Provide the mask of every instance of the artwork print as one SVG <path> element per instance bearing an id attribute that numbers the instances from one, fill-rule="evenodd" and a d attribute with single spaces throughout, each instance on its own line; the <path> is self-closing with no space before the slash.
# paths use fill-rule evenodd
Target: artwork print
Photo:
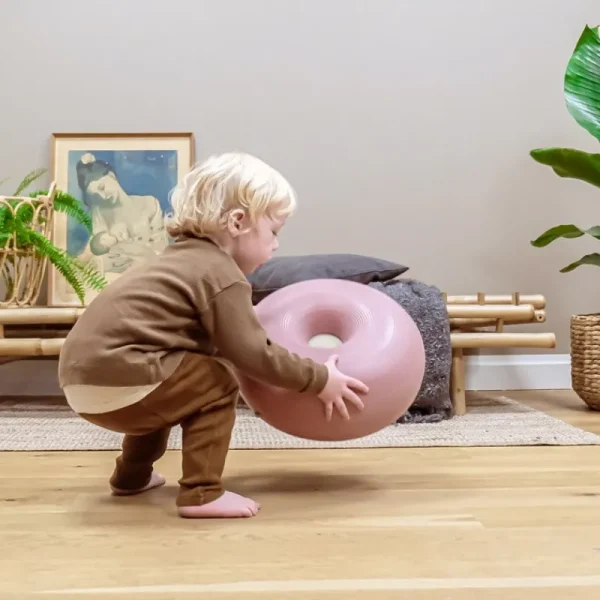
<path id="1" fill-rule="evenodd" d="M 97 138 L 84 137 L 58 138 L 55 147 L 55 179 L 58 187 L 81 201 L 92 219 L 92 234 L 83 226 L 67 215 L 56 215 L 55 243 L 86 264 L 92 263 L 109 283 L 126 273 L 128 269 L 140 264 L 159 253 L 171 242 L 164 226 L 164 217 L 169 208 L 169 194 L 193 164 L 189 133 L 179 138 L 149 136 Z M 49 303 L 54 306 L 79 304 L 78 299 L 60 274 L 53 272 L 50 279 Z M 86 303 L 90 302 L 97 292 L 87 291 Z"/>

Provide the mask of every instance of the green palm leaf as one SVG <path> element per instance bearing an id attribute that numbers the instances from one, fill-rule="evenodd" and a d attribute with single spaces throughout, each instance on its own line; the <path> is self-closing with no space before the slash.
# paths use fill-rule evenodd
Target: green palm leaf
<path id="1" fill-rule="evenodd" d="M 96 271 L 92 265 L 85 265 L 64 250 L 60 249 L 38 232 L 26 228 L 18 219 L 15 224 L 20 247 L 32 245 L 37 251 L 40 256 L 46 257 L 71 286 L 83 305 L 85 298 L 85 287 L 100 290 L 107 284 L 106 280 Z"/>
<path id="2" fill-rule="evenodd" d="M 564 83 L 564 93 L 568 111 L 578 124 L 600 141 L 600 38 L 597 30 L 586 26 L 581 35 L 566 68 Z"/>
<path id="3" fill-rule="evenodd" d="M 92 220 L 90 215 L 82 206 L 79 200 L 68 194 L 57 190 L 54 203 L 55 209 L 67 214 L 81 224 L 84 225 L 89 233 L 93 233 L 92 226 Z"/>
<path id="4" fill-rule="evenodd" d="M 566 178 L 578 179 L 595 186 L 600 187 L 600 154 L 592 154 L 582 151 L 566 148 L 542 148 L 533 150 L 530 153 L 531 157 L 539 163 L 545 165 L 550 166 L 559 177 Z"/>
<path id="5" fill-rule="evenodd" d="M 40 255 L 47 258 L 71 286 L 83 305 L 85 298 L 85 292 L 84 287 L 78 276 L 76 268 L 69 259 L 70 258 L 65 251 L 58 248 L 51 242 L 42 235 L 32 230 L 25 232 L 30 242 L 36 249 Z"/>
<path id="6" fill-rule="evenodd" d="M 600 253 L 592 253 L 582 257 L 582 258 L 568 265 L 560 270 L 561 273 L 566 273 L 571 271 L 583 265 L 600 266 Z"/>
<path id="7" fill-rule="evenodd" d="M 34 182 L 47 172 L 47 169 L 43 168 L 33 170 L 25 176 L 14 193 L 13 196 L 18 196 L 22 192 Z"/>
<path id="8" fill-rule="evenodd" d="M 581 229 L 573 224 L 569 224 L 565 225 L 561 225 L 550 228 L 533 241 L 531 241 L 531 245 L 538 248 L 546 246 L 559 238 L 572 239 L 584 236 L 586 234 L 600 240 L 600 226 L 594 226 L 585 230 Z"/>
<path id="9" fill-rule="evenodd" d="M 5 205 L 0 205 L 0 233 L 7 233 L 9 225 L 8 220 L 10 213 L 9 208 Z"/>
<path id="10" fill-rule="evenodd" d="M 564 77 L 564 96 L 568 111 L 578 124 L 600 141 L 600 36 L 598 30 L 586 26 L 581 34 L 568 63 Z M 568 148 L 540 148 L 531 151 L 531 157 L 538 162 L 551 167 L 559 177 L 577 179 L 600 188 L 600 155 Z M 530 243 L 536 247 L 543 247 L 560 238 L 569 239 L 579 238 L 587 234 L 600 240 L 600 225 L 584 230 L 573 224 L 564 224 L 550 228 Z M 590 253 L 561 269 L 560 273 L 566 273 L 584 265 L 600 266 L 600 253 Z"/>
<path id="11" fill-rule="evenodd" d="M 4 248 L 14 234 L 17 247 L 22 248 L 34 248 L 39 256 L 47 258 L 73 289 L 82 304 L 84 303 L 86 288 L 101 290 L 107 285 L 107 281 L 95 268 L 92 264 L 84 264 L 64 250 L 59 248 L 51 241 L 31 227 L 34 216 L 34 208 L 25 202 L 15 200 L 9 201 L 15 212 L 11 210 L 9 206 L 0 206 L 0 248 Z M 67 193 L 57 190 L 54 199 L 54 209 L 63 212 L 85 226 L 88 232 L 92 233 L 92 221 L 88 212 L 78 200 Z M 22 181 L 14 195 L 18 195 L 47 170 L 43 169 L 38 169 L 28 174 Z M 32 198 L 48 194 L 48 190 L 40 190 L 28 195 Z M 13 284 L 7 279 L 8 288 Z"/>
<path id="12" fill-rule="evenodd" d="M 74 267 L 80 272 L 82 282 L 88 287 L 99 291 L 103 289 L 108 283 L 104 277 L 98 272 L 92 264 L 85 265 L 72 257 Z"/>
<path id="13" fill-rule="evenodd" d="M 14 218 L 19 221 L 23 225 L 29 225 L 32 223 L 34 215 L 34 210 L 33 206 L 24 202 L 20 202 L 15 205 L 16 207 L 15 214 Z"/>
<path id="14" fill-rule="evenodd" d="M 55 210 L 68 214 L 79 223 L 85 226 L 87 230 L 91 235 L 92 231 L 92 220 L 87 210 L 83 208 L 81 202 L 74 197 L 67 193 L 57 190 L 55 194 L 54 205 Z M 48 194 L 48 190 L 39 190 L 28 195 L 33 199 L 39 196 Z"/>

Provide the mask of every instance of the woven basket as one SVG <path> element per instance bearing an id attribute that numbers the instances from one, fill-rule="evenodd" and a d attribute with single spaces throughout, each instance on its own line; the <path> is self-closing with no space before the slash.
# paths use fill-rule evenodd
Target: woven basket
<path id="1" fill-rule="evenodd" d="M 584 402 L 593 410 L 600 410 L 600 314 L 572 315 L 570 328 L 571 348 L 571 377 L 573 389 Z"/>
<path id="2" fill-rule="evenodd" d="M 18 243 L 16 235 L 12 235 L 0 248 L 0 289 L 0 304 L 0 308 L 15 307 L 28 307 L 34 305 L 39 297 L 48 260 L 37 252 L 33 247 L 21 248 Z M 6 197 L 0 196 L 0 208 L 9 211 L 12 216 L 19 215 L 21 211 L 30 210 L 33 217 L 28 227 L 42 235 L 47 239 L 51 239 L 53 221 L 55 188 L 53 184 L 48 195 L 34 198 L 26 197 Z"/>

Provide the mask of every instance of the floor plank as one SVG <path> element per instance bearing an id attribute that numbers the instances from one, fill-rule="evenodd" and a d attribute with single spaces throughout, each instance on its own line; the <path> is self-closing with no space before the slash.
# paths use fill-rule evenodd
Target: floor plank
<path id="1" fill-rule="evenodd" d="M 193 521 L 176 518 L 174 503 L 180 456 L 170 451 L 157 466 L 168 477 L 169 485 L 136 498 L 114 498 L 107 494 L 107 482 L 116 452 L 0 453 L 0 536 L 2 543 L 0 597 L 166 598 L 347 600 L 409 597 L 413 600 L 547 599 L 551 593 L 574 600 L 596 598 L 600 589 L 600 447 L 510 447 L 506 448 L 443 448 L 251 451 L 232 451 L 227 464 L 227 483 L 232 489 L 260 500 L 263 510 L 255 519 L 232 521 Z M 589 411 L 569 392 L 510 392 L 510 396 L 588 430 L 600 433 L 600 413 Z"/>

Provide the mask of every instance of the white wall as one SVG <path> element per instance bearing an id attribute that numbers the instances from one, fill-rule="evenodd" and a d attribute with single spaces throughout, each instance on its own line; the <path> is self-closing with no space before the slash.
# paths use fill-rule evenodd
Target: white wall
<path id="1" fill-rule="evenodd" d="M 0 5 L 0 110 L 0 173 L 16 180 L 33 167 L 49 164 L 50 133 L 60 131 L 194 131 L 198 157 L 233 148 L 254 152 L 285 172 L 300 193 L 301 210 L 282 237 L 281 253 L 354 252 L 382 256 L 411 265 L 410 274 L 452 293 L 502 292 L 543 293 L 548 299 L 548 322 L 535 330 L 557 332 L 559 353 L 568 352 L 568 319 L 572 313 L 596 309 L 599 274 L 589 267 L 564 276 L 558 269 L 596 246 L 590 239 L 565 242 L 541 251 L 531 248 L 528 241 L 559 221 L 596 225 L 598 193 L 584 184 L 560 180 L 527 156 L 531 147 L 560 144 L 590 149 L 598 146 L 567 114 L 562 95 L 563 70 L 584 25 L 600 23 L 600 7 L 595 0 L 516 0 L 237 0 L 106 0 L 102 2 L 6 0 Z"/>

